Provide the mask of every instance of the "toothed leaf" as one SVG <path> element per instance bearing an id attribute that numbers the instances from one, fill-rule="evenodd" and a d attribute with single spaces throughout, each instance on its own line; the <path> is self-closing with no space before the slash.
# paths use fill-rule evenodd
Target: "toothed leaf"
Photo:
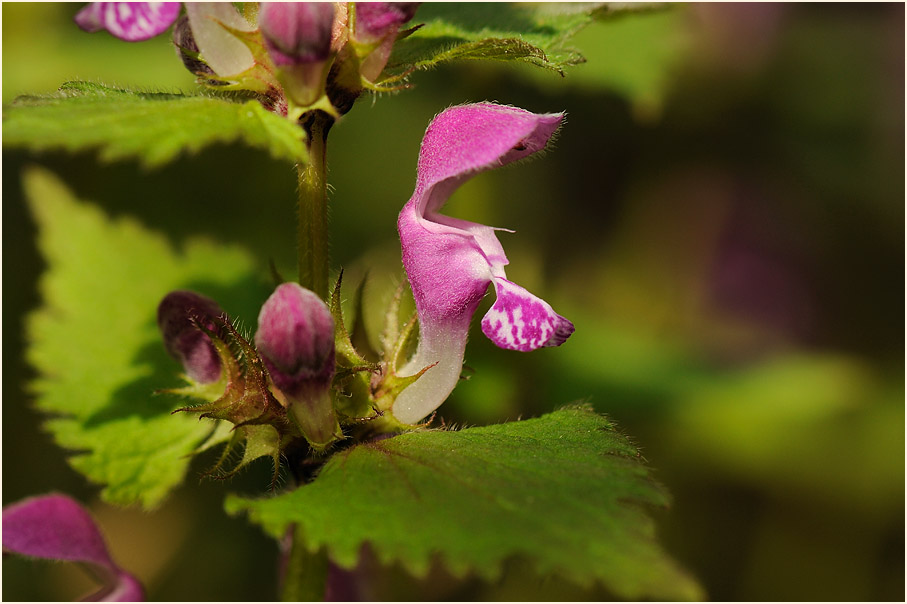
<path id="1" fill-rule="evenodd" d="M 182 153 L 194 153 L 209 145 L 237 141 L 268 152 L 275 158 L 295 162 L 307 162 L 307 156 L 303 142 L 304 132 L 290 121 L 266 110 L 257 101 L 237 102 L 219 97 L 133 91 L 85 82 L 68 82 L 51 95 L 19 97 L 3 109 L 3 144 L 7 147 L 22 147 L 31 151 L 62 150 L 74 152 L 96 149 L 103 161 L 134 158 L 151 168 L 171 161 Z"/>
<path id="2" fill-rule="evenodd" d="M 76 200 L 58 179 L 37 167 L 24 173 L 24 188 L 38 228 L 38 246 L 48 266 L 40 285 L 42 306 L 28 317 L 28 359 L 39 375 L 31 384 L 37 409 L 53 417 L 44 424 L 60 446 L 71 451 L 70 465 L 103 488 L 102 497 L 110 503 L 155 506 L 182 480 L 190 460 L 188 456 L 215 428 L 215 423 L 184 415 L 170 415 L 181 402 L 171 395 L 154 395 L 154 391 L 179 385 L 179 364 L 167 355 L 155 319 L 158 302 L 171 290 L 191 287 L 203 291 L 208 288 L 243 299 L 256 280 L 253 261 L 245 251 L 200 240 L 187 242 L 180 253 L 174 250 L 165 237 L 129 219 L 111 219 L 94 206 Z"/>
<path id="3" fill-rule="evenodd" d="M 585 408 L 569 408 L 535 419 L 456 431 L 427 431 L 404 433 L 393 438 L 361 444 L 334 455 L 313 483 L 269 499 L 246 499 L 234 495 L 226 502 L 229 513 L 244 511 L 276 538 L 295 523 L 312 551 L 326 546 L 332 561 L 345 568 L 353 567 L 366 543 L 383 563 L 398 562 L 415 575 L 425 576 L 434 558 L 440 559 L 451 573 L 460 576 L 472 572 L 492 581 L 499 576 L 505 560 L 517 556 L 529 561 L 543 575 L 555 574 L 586 587 L 599 583 L 619 597 L 630 599 L 699 599 L 704 596 L 698 585 L 660 548 L 649 509 L 667 506 L 667 493 L 651 478 L 635 447 L 605 418 Z"/>
<path id="4" fill-rule="evenodd" d="M 652 7 L 648 4 L 635 7 L 626 4 L 578 3 L 563 5 L 496 3 L 424 3 L 419 9 L 411 23 L 424 24 L 403 39 L 397 41 L 387 69 L 387 74 L 396 75 L 413 70 L 430 68 L 441 63 L 460 60 L 518 61 L 559 72 L 569 66 L 584 62 L 582 55 L 568 46 L 568 39 L 595 19 L 626 11 Z"/>

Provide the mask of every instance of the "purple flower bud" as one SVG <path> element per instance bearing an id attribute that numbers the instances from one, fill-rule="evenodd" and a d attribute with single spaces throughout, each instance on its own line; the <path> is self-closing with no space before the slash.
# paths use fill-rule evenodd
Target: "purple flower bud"
<path id="1" fill-rule="evenodd" d="M 225 313 L 214 300 L 190 291 L 174 291 L 165 296 L 158 308 L 158 323 L 168 353 L 182 363 L 187 374 L 194 380 L 201 383 L 217 382 L 221 374 L 221 362 L 211 339 L 198 326 L 198 321 L 211 331 L 215 331 L 216 327 L 211 318 L 220 316 Z"/>
<path id="2" fill-rule="evenodd" d="M 367 43 L 377 42 L 389 34 L 395 34 L 400 27 L 413 18 L 417 9 L 421 3 L 415 2 L 356 2 L 355 7 L 355 39 L 360 42 Z"/>
<path id="3" fill-rule="evenodd" d="M 268 52 L 277 67 L 304 63 L 316 63 L 325 61 L 330 54 L 335 7 L 333 3 L 317 2 L 270 2 L 262 3 L 259 16 L 259 24 Z"/>
<path id="4" fill-rule="evenodd" d="M 329 309 L 317 295 L 295 283 L 285 283 L 280 285 L 264 304 L 259 315 L 255 344 L 275 386 L 285 395 L 291 416 L 307 440 L 317 450 L 322 450 L 342 435 L 334 412 L 330 389 L 335 367 L 334 321 Z"/>
<path id="5" fill-rule="evenodd" d="M 334 342 L 334 321 L 329 309 L 317 295 L 295 283 L 285 283 L 280 285 L 264 304 L 259 315 L 255 344 L 276 386 L 286 393 L 292 395 L 308 384 L 327 388 L 333 376 L 335 355 Z"/>
<path id="6" fill-rule="evenodd" d="M 354 21 L 352 37 L 355 42 L 366 47 L 366 52 L 361 61 L 360 74 L 367 81 L 374 82 L 379 78 L 391 54 L 399 28 L 413 17 L 420 3 L 397 3 L 369 2 L 367 3 L 355 3 Z"/>

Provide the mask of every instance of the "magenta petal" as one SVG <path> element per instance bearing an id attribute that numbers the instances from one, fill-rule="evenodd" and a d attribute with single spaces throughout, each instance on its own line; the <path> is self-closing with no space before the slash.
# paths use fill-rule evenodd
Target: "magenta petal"
<path id="1" fill-rule="evenodd" d="M 326 304 L 313 292 L 295 283 L 290 282 L 279 285 L 262 307 L 258 319 L 258 329 L 255 335 L 255 345 L 276 385 L 288 393 L 293 393 L 306 384 L 315 382 L 326 386 L 330 384 L 335 368 L 334 320 Z"/>
<path id="2" fill-rule="evenodd" d="M 563 114 L 536 114 L 517 108 L 486 103 L 453 107 L 439 114 L 427 128 L 419 156 L 416 190 L 400 214 L 398 221 L 403 261 L 413 292 L 420 324 L 420 341 L 416 354 L 399 374 L 412 375 L 431 365 L 424 375 L 397 398 L 391 411 L 399 421 L 414 423 L 439 406 L 459 381 L 470 321 L 490 283 L 495 282 L 499 300 L 483 324 L 484 332 L 500 347 L 524 351 L 562 343 L 574 330 L 571 323 L 554 312 L 548 304 L 505 279 L 506 256 L 493 227 L 441 215 L 439 211 L 453 192 L 464 182 L 478 173 L 528 157 L 545 147 L 563 119 Z"/>
<path id="3" fill-rule="evenodd" d="M 533 295 L 523 288 L 505 279 L 494 279 L 497 300 L 483 318 L 481 325 L 483 333 L 497 345 L 502 348 L 521 351 L 529 351 L 548 346 L 560 346 L 574 331 L 574 325 L 568 320 L 556 313 L 548 303 Z"/>
<path id="4" fill-rule="evenodd" d="M 104 3 L 95 2 L 89 4 L 82 9 L 75 15 L 74 19 L 76 23 L 82 30 L 93 33 L 104 29 L 102 11 Z"/>
<path id="5" fill-rule="evenodd" d="M 149 39 L 162 33 L 174 23 L 180 13 L 180 2 L 97 2 L 91 4 L 78 13 L 75 19 L 80 28 L 92 32 L 105 29 L 116 37 L 125 41 L 140 41 Z"/>
<path id="6" fill-rule="evenodd" d="M 221 374 L 221 361 L 209 336 L 198 327 L 199 323 L 212 332 L 218 331 L 213 320 L 219 317 L 229 318 L 214 300 L 191 291 L 178 290 L 169 293 L 160 303 L 158 309 L 158 325 L 161 331 L 166 349 L 171 356 L 181 362 L 187 374 L 194 380 L 200 383 L 209 383 L 219 381 Z"/>
<path id="7" fill-rule="evenodd" d="M 358 41 L 367 43 L 377 41 L 387 35 L 396 33 L 400 26 L 412 19 L 421 2 L 356 2 L 355 7 L 355 37 Z"/>
<path id="8" fill-rule="evenodd" d="M 438 115 L 429 126 L 422 143 L 417 172 L 417 190 L 413 198 L 419 197 L 420 209 L 423 213 L 437 211 L 446 201 L 455 188 L 479 172 L 505 165 L 529 156 L 545 147 L 563 119 L 563 114 L 535 114 L 518 108 L 488 103 L 455 106 Z M 433 194 L 431 188 L 449 179 L 453 180 L 437 194 Z M 424 195 L 419 196 L 420 188 L 424 188 Z"/>
<path id="9" fill-rule="evenodd" d="M 45 496 L 29 498 L 4 508 L 2 515 L 2 546 L 5 551 L 36 558 L 71 561 L 91 564 L 107 582 L 102 590 L 89 598 L 105 601 L 135 601 L 144 599 L 142 588 L 136 579 L 118 567 L 110 557 L 102 536 L 89 513 L 80 505 L 70 498 L 62 495 L 53 494 Z"/>

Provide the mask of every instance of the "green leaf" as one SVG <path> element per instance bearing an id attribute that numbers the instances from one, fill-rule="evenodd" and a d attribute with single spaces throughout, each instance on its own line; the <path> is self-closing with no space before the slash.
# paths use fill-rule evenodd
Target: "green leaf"
<path id="1" fill-rule="evenodd" d="M 628 10 L 640 10 L 631 6 L 596 3 L 544 4 L 474 3 L 426 3 L 421 6 L 413 22 L 424 24 L 412 34 L 396 43 L 388 68 L 388 74 L 397 75 L 418 69 L 426 69 L 447 61 L 473 59 L 508 61 L 520 61 L 562 73 L 564 68 L 586 61 L 577 51 L 566 46 L 568 39 L 593 20 Z M 650 5 L 639 5 L 646 9 Z"/>
<path id="2" fill-rule="evenodd" d="M 416 576 L 425 576 L 436 554 L 457 577 L 473 572 L 490 581 L 499 577 L 504 561 L 515 556 L 530 561 L 539 573 L 559 576 L 588 588 L 597 582 L 624 599 L 700 599 L 703 595 L 698 585 L 667 556 L 655 540 L 655 526 L 646 509 L 667 506 L 667 493 L 651 479 L 637 449 L 605 418 L 581 407 L 561 410 L 536 419 L 454 431 L 427 431 L 406 433 L 390 439 L 361 444 L 334 455 L 312 483 L 274 498 L 255 500 L 232 496 L 226 501 L 229 513 L 244 511 L 277 538 L 293 523 L 301 528 L 310 551 L 325 546 L 334 562 L 348 569 L 356 564 L 360 549 L 367 542 L 383 564 L 398 561 Z"/>
<path id="3" fill-rule="evenodd" d="M 184 477 L 192 450 L 214 429 L 215 423 L 184 415 L 169 415 L 181 402 L 173 397 L 153 394 L 155 390 L 179 385 L 180 365 L 166 354 L 156 324 L 156 307 L 164 295 L 173 289 L 193 289 L 224 302 L 259 291 L 252 260 L 245 251 L 200 240 L 188 242 L 178 254 L 164 237 L 127 218 L 112 220 L 97 208 L 77 201 L 59 180 L 40 168 L 26 170 L 22 182 L 38 228 L 38 246 L 49 267 L 39 283 L 44 305 L 27 317 L 28 359 L 40 375 L 31 383 L 38 409 L 54 417 L 45 424 L 59 445 L 77 452 L 69 459 L 73 467 L 103 487 L 102 498 L 112 503 L 154 506 Z"/>
<path id="4" fill-rule="evenodd" d="M 52 95 L 20 97 L 3 109 L 3 145 L 11 147 L 21 147 L 34 151 L 54 150 L 79 151 L 97 148 L 102 161 L 136 158 L 148 167 L 159 166 L 174 159 L 182 152 L 194 153 L 209 145 L 237 141 L 269 152 L 274 158 L 305 163 L 307 156 L 303 141 L 304 131 L 288 120 L 266 110 L 257 101 L 235 102 L 221 97 L 197 96 L 156 92 L 138 92 L 85 82 L 69 82 Z"/>

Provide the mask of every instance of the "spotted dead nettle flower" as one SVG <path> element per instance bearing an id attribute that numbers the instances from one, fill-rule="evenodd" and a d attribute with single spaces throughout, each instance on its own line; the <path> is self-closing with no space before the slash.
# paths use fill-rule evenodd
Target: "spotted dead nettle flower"
<path id="1" fill-rule="evenodd" d="M 452 107 L 436 117 L 427 129 L 420 152 L 415 193 L 400 213 L 398 224 L 405 268 L 413 291 L 420 327 L 420 341 L 415 355 L 399 374 L 412 375 L 429 366 L 433 366 L 397 398 L 391 411 L 398 420 L 408 423 L 416 422 L 438 407 L 455 387 L 461 373 L 469 324 L 490 282 L 494 285 L 497 300 L 482 320 L 482 332 L 501 348 L 523 351 L 562 344 L 574 331 L 573 323 L 554 312 L 550 305 L 507 279 L 504 268 L 508 261 L 494 228 L 439 214 L 448 197 L 463 183 L 478 173 L 528 157 L 544 148 L 561 123 L 564 114 L 534 114 L 518 108 L 484 103 Z"/>
<path id="2" fill-rule="evenodd" d="M 126 41 L 143 41 L 161 34 L 173 24 L 180 12 L 180 2 L 96 2 L 90 4 L 77 13 L 75 21 L 84 31 L 93 32 L 106 30 L 116 37 Z"/>
<path id="3" fill-rule="evenodd" d="M 2 514 L 2 546 L 4 551 L 39 559 L 77 562 L 89 569 L 103 584 L 101 590 L 82 599 L 92 601 L 143 601 L 144 595 L 140 583 L 130 574 L 119 567 L 110 556 L 102 536 L 91 515 L 79 504 L 67 496 L 56 494 L 30 498 L 4 507 Z"/>

